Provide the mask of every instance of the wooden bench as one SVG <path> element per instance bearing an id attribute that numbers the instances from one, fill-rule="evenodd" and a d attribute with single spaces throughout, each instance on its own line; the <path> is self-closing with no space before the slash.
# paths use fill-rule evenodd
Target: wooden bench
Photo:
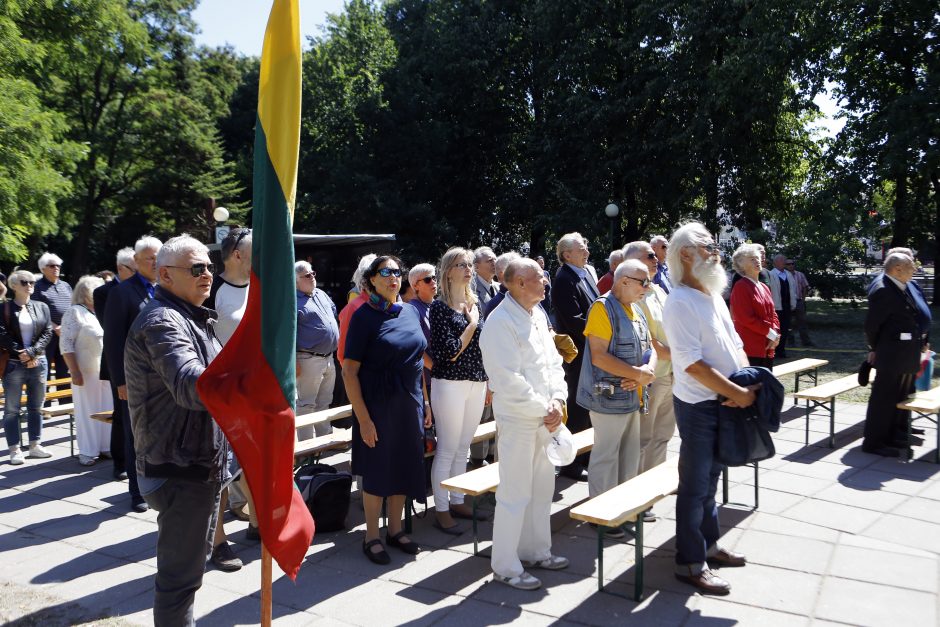
<path id="1" fill-rule="evenodd" d="M 799 392 L 800 385 L 802 377 L 812 382 L 813 386 L 818 385 L 818 369 L 828 364 L 828 360 L 809 358 L 802 358 L 794 361 L 779 365 L 773 367 L 772 371 L 775 377 L 779 379 L 784 376 L 795 375 L 795 384 L 794 393 Z M 794 398 L 794 405 L 798 404 L 798 399 Z"/>
<path id="2" fill-rule="evenodd" d="M 478 523 L 476 515 L 478 504 L 478 498 L 488 493 L 495 492 L 499 484 L 499 461 L 451 478 L 441 482 L 441 486 L 451 492 L 463 494 L 471 498 L 472 510 L 472 523 L 474 550 L 474 554 L 478 556 Z M 572 435 L 578 455 L 592 449 L 594 441 L 594 429 L 590 428 Z M 481 427 L 487 425 L 492 423 L 482 423 Z"/>
<path id="3" fill-rule="evenodd" d="M 928 391 L 920 392 L 897 404 L 897 409 L 910 411 L 914 414 L 908 422 L 907 429 L 908 440 L 911 438 L 911 427 L 914 420 L 924 418 L 933 423 L 936 431 L 937 445 L 935 452 L 935 462 L 940 464 L 940 385 Z M 912 458 L 912 450 L 908 448 L 908 459 Z"/>
<path id="4" fill-rule="evenodd" d="M 835 416 L 835 398 L 839 395 L 860 387 L 857 374 L 852 374 L 794 394 L 795 398 L 806 400 L 806 413 L 805 444 L 809 445 L 809 422 L 812 409 L 821 407 L 829 410 L 830 424 L 828 443 L 829 448 L 834 448 Z M 877 372 L 872 368 L 868 381 L 873 381 Z"/>
<path id="5" fill-rule="evenodd" d="M 603 554 L 605 533 L 609 529 L 619 528 L 629 522 L 635 523 L 635 565 L 636 573 L 634 589 L 634 600 L 641 601 L 643 594 L 643 566 L 644 562 L 643 513 L 660 500 L 676 492 L 678 487 L 678 456 L 674 456 L 659 465 L 580 504 L 570 511 L 571 518 L 591 523 L 597 526 L 597 541 L 598 555 L 597 570 L 599 591 L 604 592 L 603 575 Z"/>
<path id="6" fill-rule="evenodd" d="M 91 414 L 91 418 L 108 424 L 112 424 L 113 420 L 112 419 L 113 410 L 106 410 L 108 411 L 99 412 Z"/>

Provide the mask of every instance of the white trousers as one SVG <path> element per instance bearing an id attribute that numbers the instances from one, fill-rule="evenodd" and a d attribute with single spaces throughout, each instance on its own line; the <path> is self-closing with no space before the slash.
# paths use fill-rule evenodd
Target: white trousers
<path id="1" fill-rule="evenodd" d="M 639 411 L 623 414 L 608 414 L 590 411 L 590 417 L 594 432 L 594 444 L 592 449 L 588 471 L 589 496 L 594 497 L 636 476 L 639 467 L 640 451 L 640 422 L 643 417 Z"/>
<path id="2" fill-rule="evenodd" d="M 555 484 L 554 468 L 549 461 L 544 448 L 550 437 L 541 417 L 522 418 L 502 418 L 497 414 L 499 469 L 499 485 L 497 489 L 491 563 L 492 570 L 497 575 L 511 577 L 519 576 L 524 570 L 521 561 L 537 561 L 551 557 L 551 505 Z"/>
<path id="3" fill-rule="evenodd" d="M 650 391 L 650 412 L 646 415 L 642 416 L 640 428 L 640 442 L 641 450 L 640 455 L 639 472 L 644 472 L 660 464 L 666 460 L 667 452 L 667 446 L 675 431 L 676 423 L 672 392 L 673 384 L 673 375 L 671 373 L 655 380 Z"/>
<path id="4" fill-rule="evenodd" d="M 480 422 L 485 399 L 486 382 L 445 380 L 434 378 L 431 385 L 431 406 L 434 419 L 437 438 L 437 446 L 431 472 L 435 509 L 440 512 L 447 512 L 452 504 L 463 504 L 464 496 L 458 493 L 450 493 L 441 487 L 441 482 L 466 472 L 467 456 L 471 441 Z"/>
<path id="5" fill-rule="evenodd" d="M 296 378 L 297 398 L 297 414 L 301 415 L 317 411 L 328 409 L 332 400 L 336 375 L 333 356 L 321 357 L 307 353 L 297 352 L 297 357 L 300 368 Z M 303 427 L 297 430 L 297 436 L 299 440 L 312 438 L 315 434 L 319 436 L 328 434 L 332 432 L 332 425 L 327 422 L 307 427 Z"/>
<path id="6" fill-rule="evenodd" d="M 91 418 L 91 414 L 114 409 L 110 385 L 107 381 L 101 381 L 97 376 L 84 374 L 84 386 L 72 385 L 77 444 L 80 454 L 93 458 L 98 457 L 100 452 L 110 452 L 110 441 L 111 425 Z"/>

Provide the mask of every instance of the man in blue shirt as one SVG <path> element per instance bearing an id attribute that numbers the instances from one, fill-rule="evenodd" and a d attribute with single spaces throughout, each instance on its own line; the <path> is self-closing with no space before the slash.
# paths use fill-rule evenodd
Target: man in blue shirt
<path id="1" fill-rule="evenodd" d="M 333 355 L 338 346 L 339 331 L 335 304 L 326 293 L 316 287 L 316 273 L 307 261 L 298 261 L 295 265 L 298 316 L 297 323 L 297 414 L 302 415 L 328 408 L 332 400 L 336 374 Z M 329 422 L 314 425 L 313 430 L 317 436 L 328 434 L 333 430 Z M 313 437 L 310 427 L 298 429 L 298 438 L 305 439 Z"/>
<path id="2" fill-rule="evenodd" d="M 661 235 L 656 235 L 651 238 L 650 243 L 657 258 L 657 272 L 653 278 L 653 282 L 660 286 L 668 295 L 672 289 L 672 285 L 666 263 L 668 244 L 667 238 Z"/>
<path id="3" fill-rule="evenodd" d="M 47 252 L 40 257 L 37 264 L 43 276 L 36 282 L 32 300 L 39 301 L 46 303 L 50 311 L 54 334 L 46 349 L 47 365 L 47 379 L 51 379 L 50 373 L 54 366 L 57 378 L 66 378 L 70 376 L 68 367 L 59 350 L 60 325 L 65 312 L 71 307 L 72 289 L 68 283 L 60 278 L 62 259 L 57 255 Z M 70 387 L 60 385 L 60 389 Z"/>

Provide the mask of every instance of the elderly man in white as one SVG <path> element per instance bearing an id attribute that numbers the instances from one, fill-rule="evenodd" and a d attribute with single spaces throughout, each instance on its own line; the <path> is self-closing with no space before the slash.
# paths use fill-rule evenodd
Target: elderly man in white
<path id="1" fill-rule="evenodd" d="M 493 403 L 499 435 L 498 443 L 500 483 L 497 492 L 491 564 L 495 580 L 519 589 L 533 590 L 541 587 L 541 581 L 527 572 L 524 567 L 557 570 L 567 567 L 568 559 L 551 554 L 550 504 L 554 490 L 554 470 L 544 450 L 552 431 L 561 424 L 562 406 L 568 396 L 562 361 L 555 347 L 545 314 L 538 304 L 543 298 L 546 280 L 539 266 L 531 259 L 517 259 L 509 264 L 503 276 L 509 293 L 487 320 L 480 338 L 483 361 L 494 394 Z"/>

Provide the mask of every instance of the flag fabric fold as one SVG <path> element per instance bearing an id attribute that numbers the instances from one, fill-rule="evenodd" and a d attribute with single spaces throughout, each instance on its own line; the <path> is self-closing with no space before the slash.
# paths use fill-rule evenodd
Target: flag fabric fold
<path id="1" fill-rule="evenodd" d="M 205 405 L 225 433 L 245 473 L 253 498 L 263 543 L 284 572 L 294 580 L 312 540 L 315 524 L 293 481 L 293 454 L 295 438 L 295 396 L 296 300 L 292 232 L 300 133 L 301 61 L 298 0 L 274 0 L 265 35 L 260 69 L 258 113 L 254 149 L 252 242 L 252 268 L 248 301 L 243 319 L 228 343 L 200 378 L 196 386 Z"/>

